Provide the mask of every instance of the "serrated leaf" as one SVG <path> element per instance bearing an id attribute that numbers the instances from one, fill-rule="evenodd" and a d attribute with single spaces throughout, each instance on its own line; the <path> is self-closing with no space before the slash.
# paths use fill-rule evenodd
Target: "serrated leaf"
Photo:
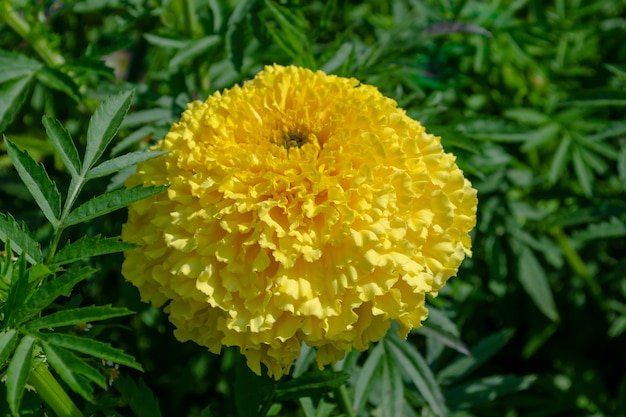
<path id="1" fill-rule="evenodd" d="M 5 362 L 12 353 L 14 348 L 17 341 L 17 330 L 11 329 L 0 333 L 0 369 L 2 369 Z"/>
<path id="2" fill-rule="evenodd" d="M 362 410 L 374 387 L 377 379 L 377 376 L 380 372 L 383 353 L 383 343 L 378 343 L 370 352 L 360 371 L 354 388 L 354 392 L 352 408 L 354 413 L 358 413 Z"/>
<path id="3" fill-rule="evenodd" d="M 43 166 L 34 161 L 27 152 L 19 150 L 12 142 L 5 137 L 4 139 L 7 147 L 7 152 L 20 177 L 48 220 L 56 229 L 61 209 L 61 196 L 55 184 L 49 177 Z"/>
<path id="4" fill-rule="evenodd" d="M 121 252 L 135 248 L 137 246 L 127 242 L 123 242 L 116 238 L 101 238 L 99 235 L 91 237 L 84 237 L 72 243 L 68 244 L 58 251 L 50 262 L 51 265 L 61 265 L 71 263 L 79 260 L 101 255 Z"/>
<path id="5" fill-rule="evenodd" d="M 140 186 L 129 189 L 117 190 L 95 197 L 72 211 L 65 220 L 64 226 L 68 226 L 84 222 L 127 206 L 132 203 L 149 197 L 157 194 L 168 188 L 165 186 L 157 186 L 143 187 Z"/>
<path id="6" fill-rule="evenodd" d="M 22 311 L 22 307 L 29 294 L 29 275 L 26 266 L 25 257 L 21 254 L 16 263 L 12 264 L 6 279 L 10 282 L 10 286 L 4 310 L 5 316 L 3 322 L 7 324 L 8 327 L 15 328 L 18 323 L 19 325 L 19 316 Z"/>
<path id="7" fill-rule="evenodd" d="M 94 402 L 94 391 L 92 386 L 88 382 L 87 378 L 83 377 L 78 373 L 78 369 L 88 372 L 92 377 L 94 371 L 98 374 L 99 380 L 103 380 L 102 376 L 93 368 L 86 364 L 77 357 L 64 349 L 53 346 L 43 341 L 42 345 L 48 361 L 59 375 L 68 385 L 73 391 L 79 394 L 88 401 Z M 99 383 L 104 388 L 106 385 L 102 382 Z"/>
<path id="8" fill-rule="evenodd" d="M 65 273 L 57 277 L 39 288 L 30 298 L 16 313 L 15 323 L 20 324 L 28 320 L 38 314 L 60 296 L 69 294 L 76 284 L 86 278 L 96 270 L 90 268 L 77 268 L 69 270 Z"/>
<path id="9" fill-rule="evenodd" d="M 95 164 L 111 142 L 129 109 L 134 94 L 133 90 L 129 90 L 110 97 L 101 104 L 96 110 L 90 120 L 87 133 L 87 141 L 82 170 L 84 175 Z"/>
<path id="10" fill-rule="evenodd" d="M 33 237 L 25 224 L 20 225 L 10 214 L 5 215 L 0 212 L 0 239 L 4 242 L 11 241 L 11 247 L 18 255 L 23 253 L 27 260 L 32 264 L 42 261 L 43 257 L 40 245 Z"/>
<path id="11" fill-rule="evenodd" d="M 70 134 L 58 120 L 45 116 L 44 115 L 42 122 L 46 130 L 46 132 L 56 150 L 73 177 L 77 177 L 81 171 L 81 162 L 76 148 Z"/>
<path id="12" fill-rule="evenodd" d="M 313 371 L 306 373 L 300 377 L 288 381 L 279 385 L 275 392 L 276 399 L 281 400 L 296 399 L 302 397 L 308 397 L 318 395 L 332 390 L 341 386 L 347 382 L 349 375 L 343 372 L 335 372 L 331 370 L 325 370 L 321 371 Z"/>
<path id="13" fill-rule="evenodd" d="M 121 350 L 112 347 L 108 344 L 95 340 L 67 334 L 47 333 L 39 333 L 37 337 L 52 345 L 57 346 L 75 351 L 101 359 L 106 360 L 135 369 L 143 371 L 142 367 L 132 356 L 125 353 Z"/>
<path id="14" fill-rule="evenodd" d="M 29 78 L 38 70 L 43 67 L 42 63 L 25 55 L 10 52 L 2 50 L 0 50 L 0 67 L 2 70 L 0 73 L 0 83 L 17 78 Z"/>
<path id="15" fill-rule="evenodd" d="M 21 339 L 9 364 L 6 377 L 7 395 L 7 400 L 11 410 L 14 415 L 19 415 L 19 408 L 28 376 L 30 372 L 34 339 L 31 335 L 26 335 Z"/>
<path id="16" fill-rule="evenodd" d="M 169 70 L 173 72 L 178 71 L 182 64 L 202 54 L 205 54 L 207 50 L 221 42 L 221 37 L 217 35 L 210 35 L 200 39 L 189 42 L 186 46 L 174 55 L 170 61 L 169 66 Z"/>
<path id="17" fill-rule="evenodd" d="M 94 306 L 63 310 L 59 311 L 29 322 L 21 327 L 26 330 L 45 329 L 50 329 L 58 327 L 75 325 L 104 320 L 111 318 L 129 315 L 135 313 L 125 308 L 115 308 L 109 305 L 103 306 Z"/>
<path id="18" fill-rule="evenodd" d="M 501 375 L 495 375 L 456 386 L 446 392 L 446 401 L 457 410 L 462 410 L 471 408 L 481 404 L 495 399 L 507 394 L 523 390 L 528 389 L 537 378 L 533 375 L 520 377 L 511 375 L 499 376 Z"/>
<path id="19" fill-rule="evenodd" d="M 483 339 L 471 349 L 469 356 L 460 356 L 454 361 L 439 372 L 437 378 L 442 385 L 450 385 L 455 381 L 469 374 L 479 367 L 495 354 L 509 341 L 512 336 L 512 332 L 508 330 L 504 330 L 493 334 Z"/>
<path id="20" fill-rule="evenodd" d="M 392 353 L 401 370 L 408 376 L 432 410 L 435 415 L 442 417 L 446 415 L 446 406 L 444 398 L 438 383 L 422 355 L 418 352 L 414 346 L 402 340 L 395 334 L 391 334 L 383 339 L 387 350 Z"/>
<path id="21" fill-rule="evenodd" d="M 28 89 L 31 79 L 30 77 L 23 77 L 0 84 L 0 132 L 4 132 L 9 124 L 10 124 L 26 99 Z"/>
<path id="22" fill-rule="evenodd" d="M 72 78 L 58 69 L 50 67 L 42 67 L 36 74 L 37 80 L 47 87 L 64 93 L 74 100 L 76 103 L 80 103 L 81 99 L 81 95 L 78 87 Z"/>
<path id="23" fill-rule="evenodd" d="M 154 151 L 136 151 L 138 152 L 133 152 L 105 161 L 87 172 L 87 179 L 92 179 L 118 172 L 121 170 L 147 160 L 166 154 L 168 152 Z"/>

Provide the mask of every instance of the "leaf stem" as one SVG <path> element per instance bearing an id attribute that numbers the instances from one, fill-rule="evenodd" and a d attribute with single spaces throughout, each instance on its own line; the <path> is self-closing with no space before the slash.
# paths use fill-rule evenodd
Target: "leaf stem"
<path id="1" fill-rule="evenodd" d="M 576 274 L 583 278 L 594 296 L 598 297 L 601 293 L 601 289 L 582 259 L 576 250 L 571 244 L 561 227 L 553 227 L 550 231 L 555 238 L 570 266 L 574 270 Z"/>
<path id="2" fill-rule="evenodd" d="M 50 372 L 46 364 L 40 362 L 34 366 L 29 375 L 29 382 L 35 389 L 42 400 L 55 412 L 58 417 L 83 417 L 82 413 L 69 397 Z"/>
<path id="3" fill-rule="evenodd" d="M 19 35 L 30 44 L 37 53 L 48 66 L 52 67 L 60 65 L 64 63 L 66 59 L 51 48 L 45 36 L 39 35 L 34 31 L 28 22 L 14 10 L 9 0 L 4 0 L 0 2 L 0 18 Z"/>

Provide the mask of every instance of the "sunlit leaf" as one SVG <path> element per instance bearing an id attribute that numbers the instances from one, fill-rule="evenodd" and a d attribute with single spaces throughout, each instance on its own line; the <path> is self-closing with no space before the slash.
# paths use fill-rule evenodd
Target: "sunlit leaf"
<path id="1" fill-rule="evenodd" d="M 96 110 L 90 120 L 87 135 L 87 141 L 82 169 L 84 174 L 96 163 L 107 147 L 115 135 L 129 108 L 134 94 L 132 90 L 128 90 L 111 97 L 104 101 Z"/>
<path id="2" fill-rule="evenodd" d="M 0 369 L 5 362 L 12 353 L 18 338 L 17 337 L 17 331 L 13 329 L 8 330 L 0 333 Z"/>
<path id="3" fill-rule="evenodd" d="M 0 83 L 17 78 L 29 78 L 38 70 L 43 67 L 43 63 L 39 61 L 22 54 L 19 54 L 3 50 L 0 50 L 0 67 L 2 70 L 0 73 Z"/>
<path id="4" fill-rule="evenodd" d="M 72 350 L 101 359 L 130 367 L 142 371 L 142 367 L 132 356 L 125 353 L 121 350 L 112 347 L 108 344 L 95 340 L 68 334 L 54 333 L 37 333 L 39 338 L 52 345 Z"/>
<path id="5" fill-rule="evenodd" d="M 15 251 L 18 255 L 22 253 L 31 264 L 36 263 L 41 261 L 43 257 L 39 243 L 33 238 L 30 232 L 25 224 L 20 225 L 10 214 L 5 215 L 0 212 L 0 239 L 4 242 L 11 241 L 11 249 Z"/>
<path id="6" fill-rule="evenodd" d="M 57 327 L 76 325 L 109 319 L 133 314 L 133 312 L 124 308 L 115 308 L 110 305 L 104 306 L 95 306 L 72 309 L 62 310 L 28 322 L 21 327 L 26 330 L 51 329 Z"/>
<path id="7" fill-rule="evenodd" d="M 84 237 L 72 243 L 69 243 L 56 253 L 49 264 L 56 264 L 60 265 L 74 262 L 78 260 L 106 254 L 116 253 L 135 248 L 137 246 L 127 242 L 123 242 L 116 238 L 103 238 L 98 235 L 91 237 Z"/>
<path id="8" fill-rule="evenodd" d="M 157 194 L 168 188 L 164 186 L 158 187 L 155 186 L 145 187 L 138 186 L 130 189 L 117 190 L 95 197 L 72 211 L 65 220 L 64 225 L 67 226 L 81 223 L 106 214 L 124 207 L 132 203 Z"/>
<path id="9" fill-rule="evenodd" d="M 5 137 L 5 142 L 8 154 L 16 169 L 20 177 L 46 217 L 55 228 L 57 226 L 61 208 L 61 197 L 56 185 L 50 178 L 42 165 L 33 160 L 27 152 L 19 150 L 12 142 Z"/>
<path id="10" fill-rule="evenodd" d="M 160 152 L 154 151 L 150 152 L 146 151 L 138 151 L 122 155 L 113 159 L 107 160 L 88 171 L 87 178 L 91 179 L 109 175 L 136 164 L 165 154 L 167 152 Z"/>
<path id="11" fill-rule="evenodd" d="M 42 122 L 46 130 L 46 132 L 56 150 L 73 177 L 77 177 L 81 171 L 81 162 L 76 148 L 70 134 L 69 133 L 58 120 L 45 116 L 44 115 Z"/>
<path id="12" fill-rule="evenodd" d="M 54 369 L 74 392 L 79 394 L 88 401 L 94 402 L 94 391 L 92 386 L 86 377 L 82 376 L 77 370 L 88 371 L 91 376 L 96 376 L 92 373 L 96 370 L 83 362 L 74 355 L 62 348 L 53 346 L 42 341 L 42 347 L 46 355 L 48 361 Z M 103 379 L 99 374 L 99 380 Z"/>
<path id="13" fill-rule="evenodd" d="M 0 84 L 0 132 L 4 132 L 9 124 L 12 122 L 15 116 L 20 109 L 26 99 L 28 89 L 31 79 L 30 77 L 23 77 Z"/>
<path id="14" fill-rule="evenodd" d="M 95 271 L 91 268 L 77 268 L 69 270 L 63 274 L 48 282 L 39 288 L 34 293 L 26 303 L 15 312 L 15 323 L 20 324 L 28 320 L 38 314 L 60 296 L 63 295 L 67 296 L 78 282 L 82 281 Z"/>
<path id="15" fill-rule="evenodd" d="M 32 358 L 33 344 L 35 339 L 31 335 L 26 335 L 21 339 L 9 364 L 6 376 L 7 395 L 7 399 L 10 408 L 14 415 L 19 415 L 20 404 L 28 376 L 29 376 Z"/>

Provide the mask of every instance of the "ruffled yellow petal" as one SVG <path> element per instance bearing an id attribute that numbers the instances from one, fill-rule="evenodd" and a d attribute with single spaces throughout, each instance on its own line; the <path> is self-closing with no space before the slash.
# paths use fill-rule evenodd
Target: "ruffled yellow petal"
<path id="1" fill-rule="evenodd" d="M 262 364 L 276 380 L 289 371 L 304 343 L 316 348 L 319 367 L 338 361 L 350 349 L 366 350 L 369 343 L 382 339 L 393 319 L 399 323 L 399 333 L 404 337 L 426 317 L 425 294 L 435 294 L 457 270 L 464 257 L 471 255 L 469 233 L 476 223 L 477 194 L 455 163 L 454 156 L 443 151 L 439 138 L 426 133 L 423 127 L 374 88 L 348 79 L 296 67 L 268 66 L 252 80 L 208 98 L 206 102 L 193 102 L 157 148 L 168 154 L 142 163 L 127 185 L 169 185 L 168 191 L 132 205 L 121 236 L 142 246 L 127 252 L 122 274 L 140 289 L 142 300 L 158 305 L 169 302 L 166 308 L 178 339 L 194 341 L 217 353 L 224 346 L 238 346 L 253 371 L 260 374 Z"/>

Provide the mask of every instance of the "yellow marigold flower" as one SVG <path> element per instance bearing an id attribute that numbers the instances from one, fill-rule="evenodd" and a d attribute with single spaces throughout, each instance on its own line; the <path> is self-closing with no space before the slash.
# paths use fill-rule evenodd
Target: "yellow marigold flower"
<path id="1" fill-rule="evenodd" d="M 300 68 L 269 65 L 251 81 L 190 105 L 157 148 L 170 153 L 142 163 L 128 185 L 170 185 L 166 193 L 132 204 L 122 235 L 124 239 L 142 246 L 127 252 L 122 274 L 139 288 L 143 300 L 159 305 L 169 302 L 166 309 L 179 341 L 192 340 L 218 354 L 222 346 L 238 346 L 253 371 L 260 375 L 262 362 L 276 380 L 290 371 L 303 343 L 316 348 L 319 367 L 339 360 L 352 348 L 363 350 L 386 334 L 392 319 L 398 322 L 400 335 L 406 337 L 411 328 L 419 327 L 427 314 L 424 303 L 426 293 L 435 294 L 457 270 L 465 255 L 470 255 L 470 230 L 474 227 L 477 203 L 476 192 L 455 163 L 455 156 L 443 152 L 439 138 L 426 133 L 421 124 L 409 118 L 392 100 L 381 95 L 377 88 L 349 79 Z"/>

